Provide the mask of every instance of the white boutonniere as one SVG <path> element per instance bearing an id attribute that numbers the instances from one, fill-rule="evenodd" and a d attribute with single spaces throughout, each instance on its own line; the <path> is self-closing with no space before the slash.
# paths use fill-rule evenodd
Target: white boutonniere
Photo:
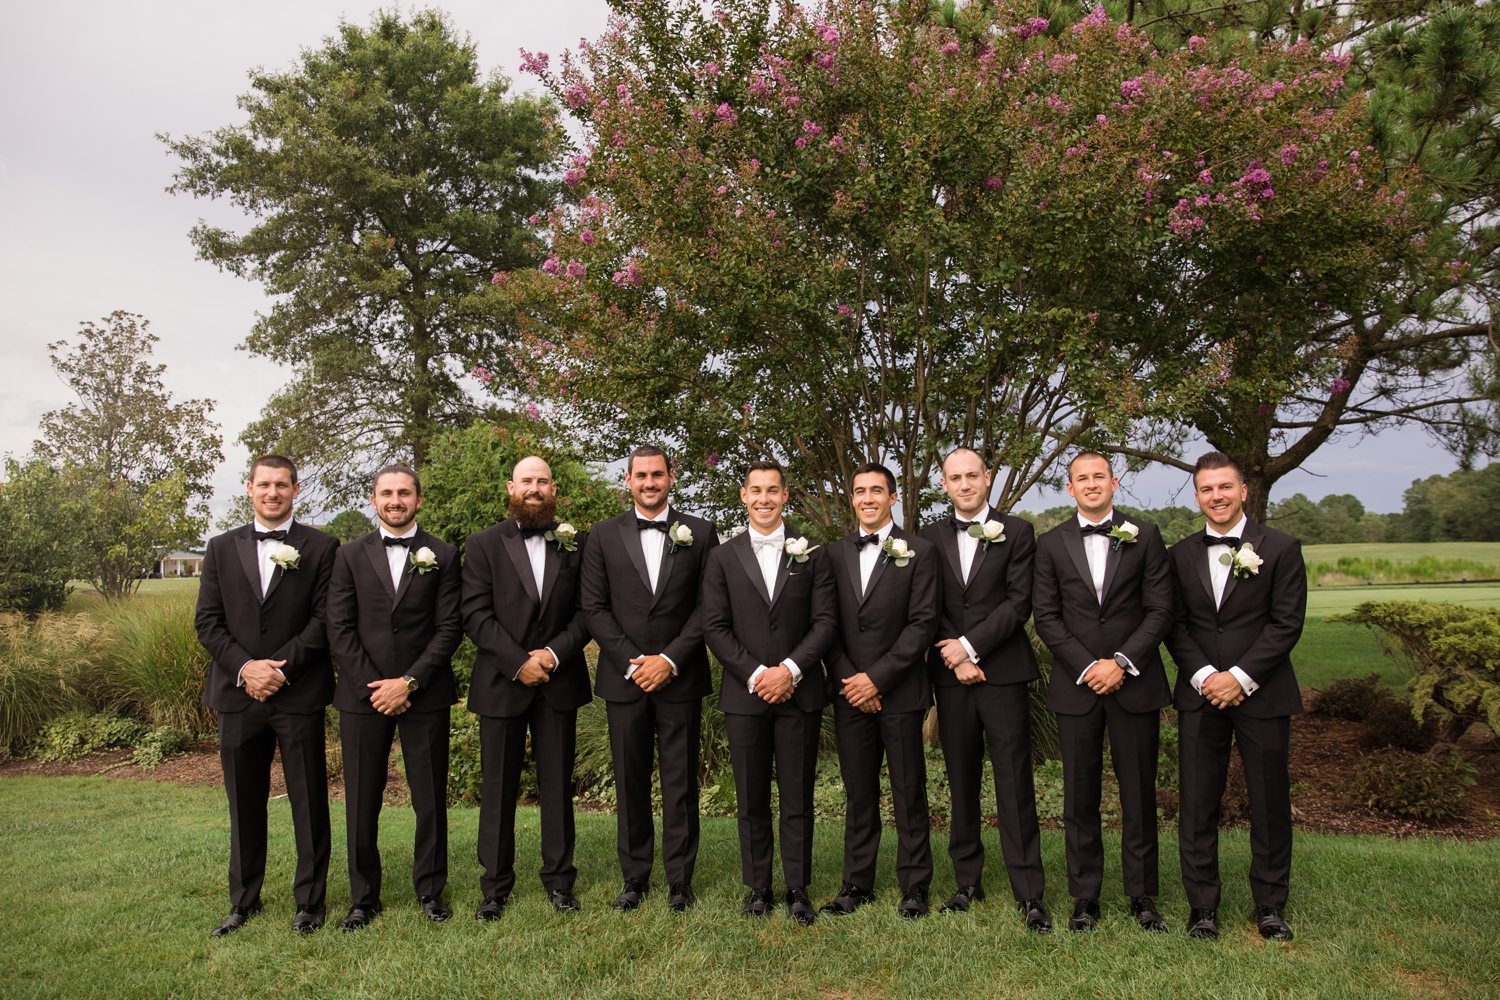
<path id="1" fill-rule="evenodd" d="M 1219 558 L 1221 565 L 1230 566 L 1233 574 L 1242 578 L 1247 578 L 1253 575 L 1258 575 L 1258 570 L 1264 561 L 1254 550 L 1252 545 L 1248 543 L 1242 543 L 1236 551 L 1223 553 Z"/>
<path id="2" fill-rule="evenodd" d="M 789 569 L 793 562 L 802 563 L 806 562 L 811 552 L 820 547 L 816 545 L 811 545 L 806 537 L 788 538 L 783 546 L 788 557 L 786 565 Z"/>
<path id="3" fill-rule="evenodd" d="M 885 554 L 885 561 L 894 560 L 896 567 L 905 567 L 914 554 L 908 543 L 901 539 L 890 537 L 883 544 L 882 549 Z"/>
<path id="4" fill-rule="evenodd" d="M 1006 538 L 1004 531 L 1003 523 L 997 520 L 992 519 L 980 524 L 971 524 L 966 531 L 969 536 L 980 539 L 983 549 L 987 550 L 989 544 L 1005 542 Z"/>
<path id="5" fill-rule="evenodd" d="M 1115 540 L 1113 548 L 1118 550 L 1122 544 L 1135 543 L 1138 539 L 1139 527 L 1129 522 L 1124 522 L 1113 527 L 1107 535 Z"/>
<path id="6" fill-rule="evenodd" d="M 576 529 L 569 523 L 565 522 L 557 525 L 554 529 L 546 531 L 543 536 L 546 541 L 552 541 L 556 543 L 559 551 L 576 551 Z"/>
<path id="7" fill-rule="evenodd" d="M 429 547 L 424 546 L 409 555 L 409 559 L 413 573 L 424 574 L 438 568 L 436 553 Z"/>
<path id="8" fill-rule="evenodd" d="M 678 546 L 690 546 L 694 541 L 691 529 L 687 526 L 674 521 L 667 532 L 670 543 L 669 554 L 674 552 Z"/>
<path id="9" fill-rule="evenodd" d="M 301 551 L 282 541 L 272 552 L 269 557 L 273 563 L 280 567 L 285 571 L 295 570 L 300 566 Z"/>

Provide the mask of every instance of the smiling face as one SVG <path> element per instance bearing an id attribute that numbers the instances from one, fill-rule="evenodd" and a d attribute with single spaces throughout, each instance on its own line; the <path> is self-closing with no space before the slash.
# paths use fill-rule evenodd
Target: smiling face
<path id="1" fill-rule="evenodd" d="M 1068 494 L 1076 500 L 1079 511 L 1088 519 L 1095 522 L 1102 521 L 1112 510 L 1112 498 L 1119 485 L 1118 479 L 1113 476 L 1108 461 L 1099 457 L 1085 456 L 1076 459 L 1071 463 L 1066 487 Z"/>
<path id="2" fill-rule="evenodd" d="M 950 454 L 944 463 L 940 484 L 954 504 L 955 510 L 962 518 L 973 520 L 987 505 L 993 475 L 984 465 L 978 454 L 967 449 L 959 449 Z"/>
<path id="3" fill-rule="evenodd" d="M 786 490 L 780 474 L 773 470 L 759 469 L 751 471 L 740 491 L 741 500 L 746 505 L 751 526 L 762 534 L 770 534 L 780 525 L 786 500 Z"/>
<path id="4" fill-rule="evenodd" d="M 260 463 L 252 469 L 247 489 L 257 519 L 268 528 L 276 528 L 292 516 L 293 502 L 300 492 L 300 483 L 292 482 L 292 472 L 287 469 Z"/>
<path id="5" fill-rule="evenodd" d="M 1218 531 L 1224 532 L 1233 527 L 1239 522 L 1248 490 L 1233 466 L 1199 471 L 1194 475 L 1195 497 L 1208 522 Z"/>
<path id="6" fill-rule="evenodd" d="M 371 502 L 382 524 L 393 534 L 401 534 L 411 524 L 422 504 L 422 497 L 417 491 L 416 483 L 412 476 L 399 472 L 388 472 L 377 478 Z"/>
<path id="7" fill-rule="evenodd" d="M 635 457 L 632 461 L 627 476 L 627 485 L 638 509 L 645 516 L 653 518 L 660 514 L 667 504 L 674 479 L 664 455 Z"/>
<path id="8" fill-rule="evenodd" d="M 898 497 L 890 488 L 886 475 L 877 471 L 858 474 L 854 480 L 851 495 L 852 504 L 861 529 L 866 534 L 881 530 L 891 519 L 890 512 Z"/>

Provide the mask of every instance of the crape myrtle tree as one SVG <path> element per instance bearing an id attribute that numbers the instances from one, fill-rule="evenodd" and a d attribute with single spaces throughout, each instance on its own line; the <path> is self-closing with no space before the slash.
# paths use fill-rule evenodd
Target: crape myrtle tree
<path id="1" fill-rule="evenodd" d="M 434 10 L 410 15 L 380 11 L 367 28 L 344 22 L 322 47 L 304 52 L 297 68 L 282 72 L 252 71 L 250 92 L 239 99 L 247 121 L 198 137 L 165 141 L 182 162 L 171 191 L 229 200 L 258 221 L 242 235 L 202 222 L 191 233 L 201 258 L 262 283 L 275 302 L 253 327 L 243 347 L 295 369 L 295 379 L 275 395 L 241 438 L 251 452 L 284 451 L 305 465 L 315 507 L 362 499 L 370 470 L 396 458 L 421 468 L 443 430 L 467 425 L 478 413 L 462 373 L 503 351 L 509 331 L 494 313 L 477 308 L 493 267 L 516 268 L 532 262 L 526 218 L 552 202 L 560 185 L 552 168 L 565 141 L 548 101 L 510 95 L 503 77 L 481 79 L 475 47 Z"/>
<path id="2" fill-rule="evenodd" d="M 1238 290 L 1246 261 L 1261 287 L 1297 287 L 1309 309 L 1308 271 L 1338 282 L 1363 281 L 1409 219 L 1384 187 L 1327 167 L 1365 133 L 1361 106 L 1335 106 L 1328 93 L 1339 72 L 1308 44 L 1158 52 L 1147 37 L 1098 10 L 1065 29 L 1022 10 L 976 4 L 934 12 L 926 4 L 834 1 L 812 8 L 739 0 L 703 12 L 696 3 L 619 2 L 609 32 L 553 71 L 544 55 L 525 59 L 582 124 L 589 145 L 565 175 L 578 200 L 548 214 L 549 254 L 541 268 L 495 274 L 493 308 L 523 315 L 531 347 L 516 359 L 548 406 L 599 429 L 605 451 L 648 436 L 671 441 L 682 455 L 681 480 L 721 513 L 733 509 L 738 467 L 755 458 L 776 458 L 789 468 L 796 511 L 825 538 L 850 525 L 846 483 L 859 462 L 882 461 L 897 472 L 909 528 L 936 498 L 931 483 L 942 453 L 957 444 L 974 447 L 997 474 L 997 505 L 1008 509 L 1076 446 L 1169 421 L 1218 394 L 1226 362 L 1214 336 L 1215 304 Z"/>

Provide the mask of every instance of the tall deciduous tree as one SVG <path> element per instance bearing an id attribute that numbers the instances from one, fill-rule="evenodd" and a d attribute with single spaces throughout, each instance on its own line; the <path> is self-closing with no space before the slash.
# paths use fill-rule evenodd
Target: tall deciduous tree
<path id="1" fill-rule="evenodd" d="M 253 452 L 277 450 L 299 457 L 326 503 L 362 497 L 369 469 L 399 458 L 421 468 L 442 429 L 468 423 L 477 412 L 460 379 L 472 365 L 503 353 L 508 328 L 475 306 L 493 271 L 531 262 L 526 219 L 552 202 L 558 187 L 551 168 L 565 141 L 548 101 L 508 96 L 504 78 L 481 79 L 474 46 L 437 12 L 377 13 L 368 29 L 347 23 L 289 72 L 252 72 L 250 93 L 239 99 L 248 121 L 201 137 L 166 142 L 183 163 L 171 190 L 209 198 L 226 197 L 259 221 L 242 236 L 202 223 L 191 234 L 201 258 L 263 283 L 276 302 L 254 327 L 243 346 L 296 369 L 295 380 L 276 395 L 242 438 Z"/>

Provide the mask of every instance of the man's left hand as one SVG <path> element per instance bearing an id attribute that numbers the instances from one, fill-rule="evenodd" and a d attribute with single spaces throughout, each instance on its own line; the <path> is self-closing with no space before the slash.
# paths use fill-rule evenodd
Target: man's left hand
<path id="1" fill-rule="evenodd" d="M 1107 695 L 1119 689 L 1123 684 L 1125 672 L 1114 658 L 1099 659 L 1086 671 L 1084 682 L 1098 695 Z"/>
<path id="2" fill-rule="evenodd" d="M 409 707 L 409 694 L 406 682 L 402 677 L 368 683 L 367 687 L 371 688 L 371 704 L 377 711 L 389 716 L 399 715 Z"/>
<path id="3" fill-rule="evenodd" d="M 664 657 L 658 654 L 639 656 L 628 661 L 637 667 L 631 678 L 644 692 L 651 693 L 663 688 L 673 680 L 671 663 Z"/>
<path id="4" fill-rule="evenodd" d="M 862 706 L 871 699 L 878 697 L 880 693 L 866 673 L 862 672 L 842 681 L 844 688 L 843 692 L 850 705 L 857 708 Z"/>
<path id="5" fill-rule="evenodd" d="M 780 704 L 791 698 L 795 688 L 790 669 L 783 664 L 766 669 L 756 680 L 755 693 L 768 703 L 773 705 Z"/>
<path id="6" fill-rule="evenodd" d="M 968 651 L 964 647 L 962 642 L 957 639 L 944 639 L 939 641 L 934 645 L 939 649 L 945 665 L 950 669 L 957 669 L 959 665 L 970 659 Z"/>

